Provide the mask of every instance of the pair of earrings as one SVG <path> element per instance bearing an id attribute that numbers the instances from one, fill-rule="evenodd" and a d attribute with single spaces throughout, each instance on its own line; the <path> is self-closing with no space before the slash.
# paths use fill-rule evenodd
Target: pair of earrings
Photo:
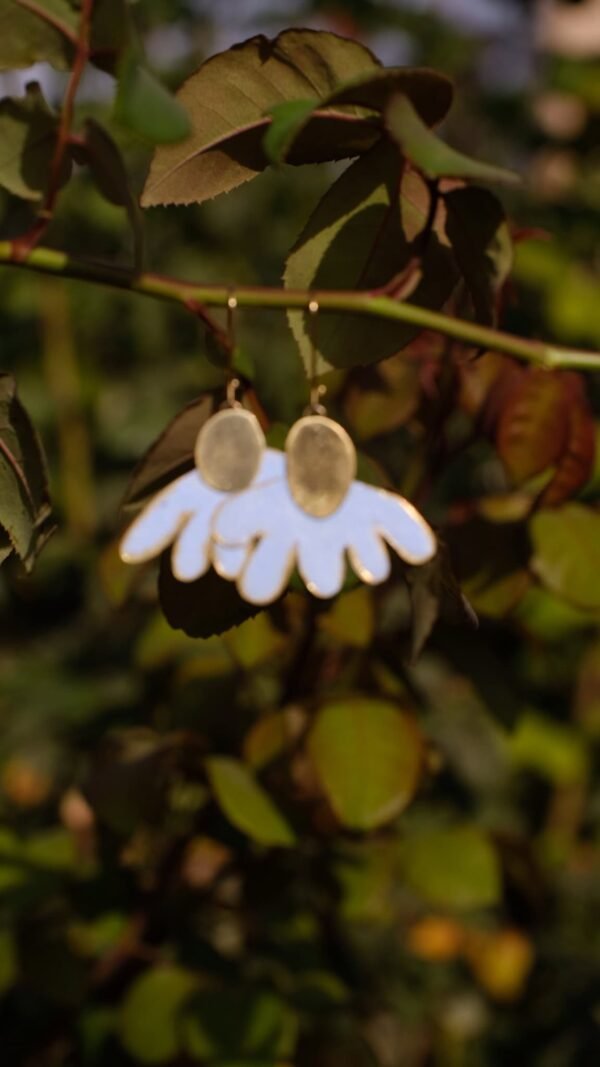
<path id="1" fill-rule="evenodd" d="M 295 567 L 311 594 L 327 600 L 340 592 L 346 577 L 346 559 L 360 580 L 373 586 L 387 580 L 391 567 L 387 545 L 412 566 L 427 562 L 436 552 L 436 541 L 430 527 L 414 507 L 402 497 L 356 480 L 357 454 L 347 431 L 323 412 L 314 389 L 310 411 L 290 428 L 283 452 L 268 447 L 257 419 L 234 399 L 235 382 L 230 382 L 227 405 L 208 419 L 199 433 L 195 449 L 195 469 L 175 480 L 151 500 L 122 537 L 119 554 L 126 563 L 141 563 L 157 556 L 172 544 L 171 568 L 177 581 L 192 582 L 206 573 L 211 564 L 221 577 L 234 581 L 242 597 L 254 605 L 268 605 L 285 591 Z M 314 313 L 319 308 L 313 301 L 309 310 Z"/>

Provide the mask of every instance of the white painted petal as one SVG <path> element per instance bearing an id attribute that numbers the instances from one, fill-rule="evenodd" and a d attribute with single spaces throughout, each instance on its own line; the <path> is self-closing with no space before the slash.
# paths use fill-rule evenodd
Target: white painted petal
<path id="1" fill-rule="evenodd" d="M 176 579 L 183 582 L 191 582 L 199 578 L 206 573 L 210 564 L 209 552 L 211 536 L 210 531 L 211 510 L 204 508 L 189 518 L 173 546 L 171 558 L 171 565 L 173 574 Z"/>
<path id="2" fill-rule="evenodd" d="M 213 541 L 211 552 L 213 565 L 216 572 L 223 578 L 229 580 L 235 580 L 240 576 L 247 558 L 249 550 L 249 546 L 231 546 L 217 543 Z"/>
<path id="3" fill-rule="evenodd" d="M 339 537 L 334 515 L 315 520 L 321 524 L 327 524 L 327 536 L 303 537 L 298 544 L 298 569 L 302 578 L 308 589 L 313 595 L 324 599 L 328 599 L 338 594 L 343 586 L 346 569 L 346 565 L 343 535 Z"/>
<path id="4" fill-rule="evenodd" d="M 359 579 L 367 584 L 376 585 L 386 581 L 390 574 L 391 566 L 389 553 L 379 534 L 369 526 L 364 526 L 350 532 L 351 543 L 348 547 L 348 553 L 350 564 Z"/>
<path id="5" fill-rule="evenodd" d="M 414 565 L 425 563 L 435 555 L 437 547 L 435 537 L 427 522 L 413 506 L 401 496 L 366 486 L 377 499 L 373 501 L 373 513 L 376 519 L 375 524 L 378 531 L 404 561 Z"/>
<path id="6" fill-rule="evenodd" d="M 119 550 L 122 560 L 127 563 L 139 563 L 144 562 L 160 554 L 174 539 L 190 515 L 205 504 L 205 493 L 214 496 L 213 492 L 204 486 L 196 471 L 192 471 L 177 479 L 156 495 L 134 521 L 121 540 Z"/>
<path id="7" fill-rule="evenodd" d="M 286 589 L 295 561 L 293 534 L 291 530 L 281 535 L 277 533 L 265 536 L 250 554 L 247 564 L 238 583 L 238 588 L 242 596 L 251 603 L 265 605 L 277 599 Z"/>
<path id="8" fill-rule="evenodd" d="M 263 485 L 252 487 L 226 500 L 216 513 L 213 525 L 213 536 L 216 541 L 229 545 L 244 545 L 261 535 L 269 533 L 273 527 L 285 524 L 285 515 L 288 510 L 289 493 L 286 480 L 277 480 Z"/>

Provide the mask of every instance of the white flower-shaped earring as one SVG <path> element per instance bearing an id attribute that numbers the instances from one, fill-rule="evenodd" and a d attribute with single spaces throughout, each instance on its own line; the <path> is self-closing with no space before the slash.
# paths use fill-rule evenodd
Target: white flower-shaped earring
<path id="1" fill-rule="evenodd" d="M 226 500 L 251 485 L 283 476 L 284 458 L 282 452 L 267 448 L 264 435 L 256 417 L 238 404 L 224 409 L 213 415 L 200 430 L 195 447 L 195 469 L 178 478 L 157 494 L 147 505 L 124 534 L 119 547 L 120 556 L 125 563 L 143 563 L 159 555 L 172 543 L 171 567 L 175 578 L 183 582 L 191 582 L 205 574 L 212 561 L 221 575 L 230 579 L 238 576 L 245 562 L 249 546 L 238 541 L 235 546 L 216 545 L 212 542 L 211 525 L 216 509 Z"/>
<path id="2" fill-rule="evenodd" d="M 255 545 L 242 565 L 237 582 L 239 592 L 247 601 L 264 606 L 283 594 L 295 565 L 311 594 L 328 599 L 341 591 L 346 575 L 346 558 L 361 581 L 374 585 L 387 580 L 391 567 L 388 545 L 409 565 L 425 564 L 436 552 L 436 540 L 428 524 L 413 506 L 402 497 L 355 480 L 357 455 L 350 437 L 340 425 L 324 415 L 314 374 L 310 414 L 304 416 L 290 429 L 285 446 L 286 465 L 283 474 L 224 502 L 215 515 L 212 534 L 217 544 L 232 551 L 253 541 Z M 215 570 L 228 577 L 215 555 Z M 318 310 L 318 304 L 312 300 L 308 310 L 314 315 Z M 313 362 L 317 349 L 313 339 Z"/>

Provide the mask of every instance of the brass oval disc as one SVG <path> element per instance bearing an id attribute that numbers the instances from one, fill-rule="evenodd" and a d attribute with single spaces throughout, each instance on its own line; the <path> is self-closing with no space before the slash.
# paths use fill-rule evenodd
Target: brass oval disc
<path id="1" fill-rule="evenodd" d="M 247 487 L 258 472 L 265 446 L 264 434 L 254 414 L 242 408 L 235 407 L 222 410 L 213 415 L 200 430 L 195 447 L 195 460 L 197 468 L 205 482 L 213 488 L 223 492 L 239 491 Z"/>
<path id="2" fill-rule="evenodd" d="M 290 430 L 286 442 L 288 480 L 291 493 L 296 503 L 307 513 L 316 517 L 325 517 L 336 511 L 342 503 L 356 474 L 356 452 L 351 439 L 345 430 L 337 423 L 325 416 L 309 415 L 298 420 Z"/>

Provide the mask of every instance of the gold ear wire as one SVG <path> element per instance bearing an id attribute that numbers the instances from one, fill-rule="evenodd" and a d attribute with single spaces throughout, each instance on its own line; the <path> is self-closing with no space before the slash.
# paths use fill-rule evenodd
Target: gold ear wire
<path id="1" fill-rule="evenodd" d="M 326 391 L 326 387 L 317 383 L 317 362 L 318 354 L 317 331 L 318 314 L 321 307 L 316 299 L 311 299 L 308 304 L 309 322 L 309 334 L 311 346 L 310 359 L 310 396 L 307 414 L 325 414 L 325 407 L 320 403 Z"/>
<path id="2" fill-rule="evenodd" d="M 235 407 L 239 405 L 237 398 L 237 391 L 240 386 L 240 381 L 234 374 L 234 369 L 233 364 L 236 346 L 235 325 L 235 313 L 238 307 L 238 301 L 234 291 L 232 289 L 227 301 L 227 325 L 228 347 L 228 361 L 226 373 L 226 407 Z"/>

